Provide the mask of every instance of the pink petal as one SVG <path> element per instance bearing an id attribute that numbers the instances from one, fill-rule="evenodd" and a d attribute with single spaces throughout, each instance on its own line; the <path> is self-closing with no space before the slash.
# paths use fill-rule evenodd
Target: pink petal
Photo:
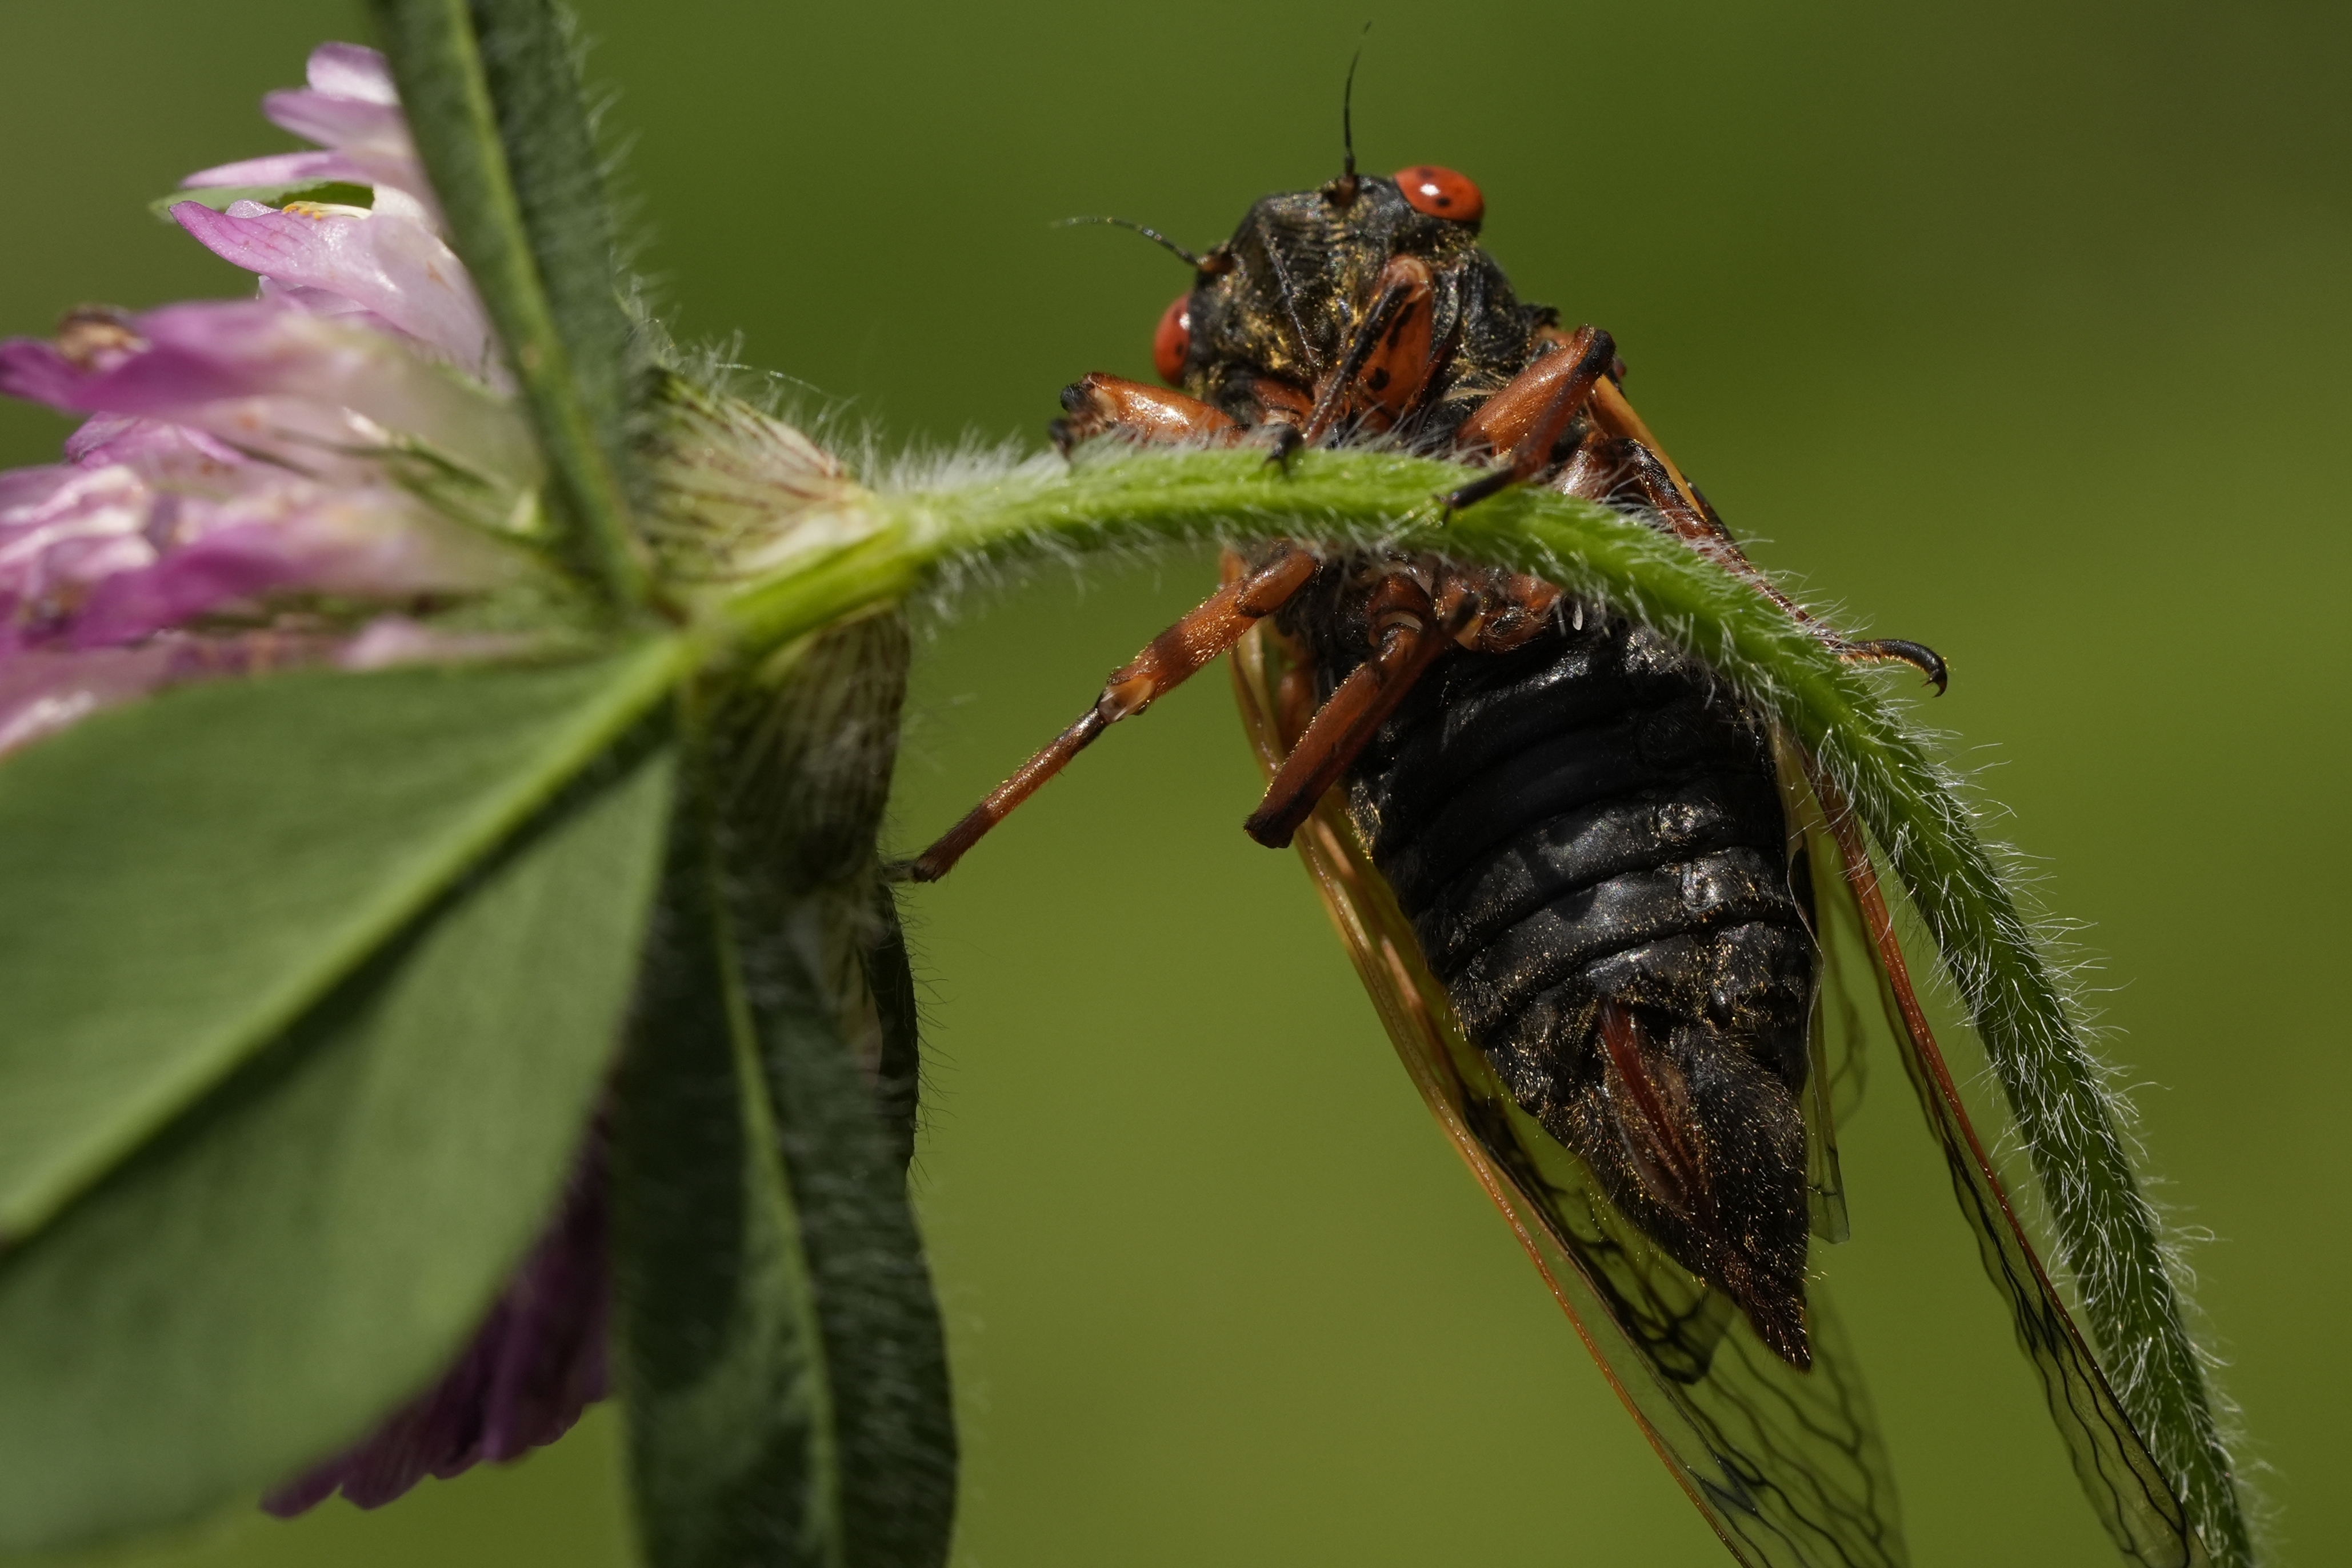
<path id="1" fill-rule="evenodd" d="M 308 563 L 287 547 L 293 542 L 263 527 L 225 531 L 173 552 L 144 569 L 114 572 L 97 579 L 74 618 L 66 647 L 93 648 L 131 643 L 204 613 L 237 601 L 256 601 L 270 591 L 302 582 Z"/>
<path id="2" fill-rule="evenodd" d="M 387 191 L 398 192 L 413 203 L 412 213 L 432 229 L 442 227 L 436 203 L 401 110 L 386 61 L 373 50 L 349 44 L 327 44 L 315 50 L 309 60 L 309 87 L 269 93 L 264 100 L 264 113 L 282 127 L 320 144 L 325 150 L 279 154 L 215 166 L 189 176 L 182 183 L 190 187 L 284 184 L 318 180 L 347 181 L 374 187 L 380 210 Z"/>
<path id="3" fill-rule="evenodd" d="M 404 336 L 388 321 L 350 298 L 323 289 L 299 285 L 282 284 L 266 276 L 259 280 L 258 297 L 308 315 L 337 321 L 344 325 L 364 327 L 392 336 Z"/>
<path id="4" fill-rule="evenodd" d="M 446 355 L 451 363 L 488 381 L 500 374 L 486 315 L 460 262 L 425 223 L 392 213 L 306 216 L 240 202 L 223 214 L 193 202 L 175 205 L 172 216 L 201 243 L 226 260 L 284 284 L 318 289 L 350 300 Z"/>
<path id="5" fill-rule="evenodd" d="M 338 151 L 306 151 L 258 157 L 213 167 L 186 175 L 180 184 L 186 188 L 286 185 L 319 182 L 370 183 L 367 174 L 347 155 Z"/>
<path id="6" fill-rule="evenodd" d="M 397 92 L 385 56 L 365 46 L 332 41 L 318 45 L 307 60 L 306 78 L 310 88 L 324 95 L 392 105 L 398 102 Z"/>
<path id="7" fill-rule="evenodd" d="M 68 361 L 53 344 L 44 340 L 14 339 L 0 342 L 0 393 L 68 411 L 77 411 L 76 399 L 89 373 Z"/>
<path id="8" fill-rule="evenodd" d="M 399 615 L 375 617 L 337 652 L 334 662 L 341 668 L 362 671 L 420 663 L 466 663 L 521 656 L 530 651 L 537 640 L 526 634 L 447 631 Z"/>
<path id="9" fill-rule="evenodd" d="M 157 508 L 158 494 L 128 468 L 88 468 L 60 466 L 0 474 L 0 668 L 16 648 L 48 638 L 68 625 L 92 584 L 113 574 L 149 569 L 157 556 L 148 533 Z"/>
<path id="10" fill-rule="evenodd" d="M 332 650 L 331 638 L 257 631 L 232 637 L 160 639 L 140 647 L 60 652 L 33 651 L 0 658 L 0 754 L 20 748 L 70 726 L 91 713 L 170 686 L 317 663 Z"/>
<path id="11" fill-rule="evenodd" d="M 165 472 L 186 474 L 243 464 L 248 460 L 231 447 L 200 430 L 142 417 L 108 414 L 92 416 L 68 437 L 63 450 L 68 461 L 83 467 L 128 466 L 151 476 Z"/>
<path id="12" fill-rule="evenodd" d="M 334 96 L 310 89 L 285 89 L 268 93 L 263 100 L 263 112 L 273 123 L 308 140 L 339 150 L 363 143 L 395 144 L 407 141 L 406 123 L 397 105 Z"/>
<path id="13" fill-rule="evenodd" d="M 391 600 L 483 590 L 509 578 L 513 568 L 502 552 L 433 518 L 400 491 L 349 494 L 293 480 L 221 501 L 178 496 L 170 522 L 177 539 L 149 565 L 112 573 L 91 582 L 66 635 L 72 647 L 89 647 L 127 643 L 226 607 L 289 592 Z"/>
<path id="14" fill-rule="evenodd" d="M 535 479 L 537 459 L 527 432 L 512 407 L 493 393 L 421 359 L 393 336 L 309 314 L 280 300 L 173 305 L 111 325 L 104 353 L 88 353 L 31 339 L 0 342 L 0 390 L 71 411 L 144 416 L 203 429 L 243 452 L 262 453 L 303 471 L 365 479 L 379 470 L 388 438 L 419 437 L 487 478 L 520 486 Z"/>
<path id="15" fill-rule="evenodd" d="M 60 731 L 97 710 L 153 689 L 168 679 L 175 651 L 159 645 L 142 648 L 60 654 L 32 652 L 0 658 L 0 756 Z"/>
<path id="16" fill-rule="evenodd" d="M 375 51 L 349 44 L 328 44 L 314 51 L 309 64 L 309 89 L 270 93 L 264 98 L 264 113 L 279 126 L 341 153 L 369 184 L 397 189 L 415 198 L 438 225 L 437 206 L 406 126 L 385 60 Z"/>
<path id="17" fill-rule="evenodd" d="M 0 474 L 0 668 L 29 647 L 90 648 L 132 643 L 207 614 L 289 592 L 393 601 L 485 590 L 513 579 L 518 563 L 497 544 L 439 517 L 404 491 L 383 486 L 358 489 L 314 483 L 271 466 L 203 463 L 200 484 L 155 484 L 130 466 L 59 466 Z"/>

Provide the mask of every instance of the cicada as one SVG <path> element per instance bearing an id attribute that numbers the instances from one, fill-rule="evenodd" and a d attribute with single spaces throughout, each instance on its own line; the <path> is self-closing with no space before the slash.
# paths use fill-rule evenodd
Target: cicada
<path id="1" fill-rule="evenodd" d="M 1415 553 L 1289 540 L 1227 552 L 1221 587 L 1117 671 L 1084 714 L 908 868 L 930 881 L 1104 731 L 1229 652 L 1245 726 L 1271 782 L 1245 830 L 1262 845 L 1297 847 L 1404 1064 L 1442 1127 L 1524 1246 L 1649 1441 L 1736 1557 L 1754 1565 L 1897 1565 L 1906 1561 L 1892 1475 L 1809 1252 L 1848 1233 L 1836 1139 L 1839 1086 L 1872 1016 L 1888 1017 L 1959 1195 L 2102 1521 L 2133 1562 L 2203 1562 L 2194 1531 L 2034 1254 L 1962 1102 L 1915 992 L 1864 831 L 1823 770 L 1766 711 L 1663 634 L 1535 577 Z M 1055 439 L 1264 445 L 1272 462 L 1299 448 L 1370 439 L 1458 457 L 1465 474 L 1440 504 L 1458 511 L 1514 485 L 1538 485 L 1633 511 L 1805 618 L 1750 565 L 1719 516 L 1633 411 L 1611 334 L 1521 300 L 1477 240 L 1485 201 L 1469 177 L 1434 165 L 1360 176 L 1351 155 L 1339 178 L 1256 202 L 1229 240 L 1198 256 L 1154 234 L 1195 271 L 1154 340 L 1162 388 L 1096 373 L 1066 389 Z M 1847 640 L 1808 622 L 1843 658 L 1909 662 L 1942 689 L 1944 661 L 1916 642 Z"/>

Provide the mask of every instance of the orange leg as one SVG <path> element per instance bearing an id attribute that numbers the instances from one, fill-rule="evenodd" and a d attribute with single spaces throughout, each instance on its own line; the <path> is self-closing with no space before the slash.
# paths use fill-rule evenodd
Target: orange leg
<path id="1" fill-rule="evenodd" d="M 1093 373 L 1063 390 L 1060 397 L 1068 416 L 1053 422 L 1048 431 L 1056 447 L 1066 456 L 1074 444 L 1113 430 L 1141 441 L 1175 443 L 1188 440 L 1238 441 L 1245 432 L 1224 412 L 1181 392 L 1149 385 L 1100 373 Z"/>
<path id="2" fill-rule="evenodd" d="M 1580 328 L 1551 353 L 1535 361 L 1471 414 L 1455 435 L 1456 447 L 1465 450 L 1487 448 L 1504 459 L 1495 470 L 1440 498 L 1447 512 L 1462 509 L 1513 485 L 1532 479 L 1550 465 L 1553 449 L 1616 361 L 1613 342 L 1605 331 L 1588 325 Z"/>
<path id="3" fill-rule="evenodd" d="M 1311 416 L 1312 404 L 1304 392 L 1270 377 L 1257 377 L 1251 389 L 1257 406 L 1256 419 L 1245 426 L 1219 408 L 1181 392 L 1137 383 L 1103 373 L 1092 373 L 1060 394 L 1067 416 L 1049 425 L 1049 437 L 1066 458 L 1078 443 L 1111 433 L 1140 443 L 1234 445 L 1256 437 L 1272 437 L 1272 461 L 1282 462 L 1302 444 L 1300 430 Z"/>
<path id="4" fill-rule="evenodd" d="M 903 869 L 908 879 L 924 882 L 938 880 L 989 831 L 1113 723 L 1144 710 L 1151 702 L 1233 647 L 1258 620 L 1282 607 L 1312 580 L 1319 563 L 1301 547 L 1284 543 L 1271 561 L 1229 582 L 1112 674 L 1096 703 L 1054 742 L 1039 752 L 947 833 Z"/>
<path id="5" fill-rule="evenodd" d="M 1305 444 L 1319 443 L 1339 421 L 1353 411 L 1370 414 L 1390 423 L 1419 397 L 1433 365 L 1432 334 L 1434 280 L 1430 264 L 1418 257 L 1398 256 L 1384 268 L 1373 302 L 1358 325 L 1339 363 L 1321 379 L 1318 395 L 1300 435 Z"/>
<path id="6" fill-rule="evenodd" d="M 1259 808 L 1244 823 L 1244 831 L 1266 847 L 1285 847 L 1326 792 L 1333 786 L 1427 668 L 1481 618 L 1482 600 L 1461 579 L 1440 574 L 1434 596 L 1411 571 L 1391 572 L 1373 587 L 1367 611 L 1379 641 L 1376 654 L 1349 675 L 1317 713 L 1272 780 Z"/>

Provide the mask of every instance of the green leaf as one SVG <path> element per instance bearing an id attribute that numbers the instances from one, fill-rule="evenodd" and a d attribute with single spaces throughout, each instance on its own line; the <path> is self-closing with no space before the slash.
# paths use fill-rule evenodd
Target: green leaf
<path id="1" fill-rule="evenodd" d="M 866 975 L 893 940 L 877 914 L 881 889 L 873 847 L 903 680 L 906 636 L 895 620 L 846 626 L 802 646 L 742 686 L 708 696 L 698 721 L 655 946 L 616 1116 L 615 1236 L 623 1315 L 624 1384 L 641 1528 L 653 1568 L 730 1568 L 747 1562 L 918 1568 L 945 1560 L 954 1497 L 954 1437 L 940 1327 L 905 1187 L 901 1104 L 876 1077 L 891 1047 Z"/>
<path id="2" fill-rule="evenodd" d="M 20 1238 L 284 1028 L 547 800 L 667 690 L 676 646 L 661 640 L 605 659 L 562 665 L 303 674 L 188 688 L 95 717 L 0 767 L 0 1235 Z"/>
<path id="3" fill-rule="evenodd" d="M 628 527 L 627 325 L 618 300 L 610 214 L 568 42 L 544 0 L 371 0 L 411 130 L 452 235 L 517 375 L 555 482 L 555 509 L 565 523 L 567 552 L 619 607 L 642 605 L 649 586 Z"/>
<path id="4" fill-rule="evenodd" d="M 150 201 L 147 208 L 160 220 L 172 223 L 172 208 L 185 203 L 194 203 L 220 212 L 239 201 L 247 200 L 279 207 L 297 200 L 363 208 L 373 207 L 373 191 L 367 185 L 341 182 L 316 180 L 276 184 L 184 188 Z"/>
<path id="5" fill-rule="evenodd" d="M 0 1267 L 0 1547 L 50 1547 L 152 1527 L 197 1513 L 239 1489 L 258 1490 L 344 1445 L 444 1369 L 551 1214 L 595 1100 L 627 1003 L 667 810 L 671 769 L 667 752 L 607 769 L 310 1012 L 283 1037 Z"/>

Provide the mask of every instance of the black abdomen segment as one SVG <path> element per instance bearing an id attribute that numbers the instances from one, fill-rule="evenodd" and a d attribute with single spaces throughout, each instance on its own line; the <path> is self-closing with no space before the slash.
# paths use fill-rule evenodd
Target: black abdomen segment
<path id="1" fill-rule="evenodd" d="M 1519 1104 L 1588 1163 L 1622 1208 L 1687 1267 L 1717 1281 L 1741 1270 L 1720 1253 L 1734 1252 L 1756 1284 L 1801 1293 L 1807 1225 L 1801 1097 L 1818 955 L 1788 879 L 1784 819 L 1764 725 L 1732 694 L 1651 631 L 1596 616 L 1580 631 L 1549 634 L 1509 656 L 1449 655 L 1424 678 L 1349 775 L 1349 806 L 1467 1029 Z M 1715 1194 L 1711 1225 L 1673 1212 L 1638 1169 L 1609 1100 L 1598 1021 L 1603 1002 L 1631 1011 L 1694 1129 Z M 1322 658 L 1327 690 L 1354 660 Z"/>

